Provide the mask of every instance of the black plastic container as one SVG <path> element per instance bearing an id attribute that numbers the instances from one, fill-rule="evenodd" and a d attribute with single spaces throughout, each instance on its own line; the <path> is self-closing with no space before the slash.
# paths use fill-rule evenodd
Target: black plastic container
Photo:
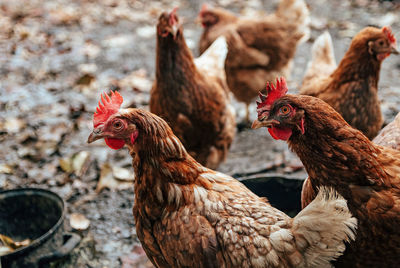
<path id="1" fill-rule="evenodd" d="M 296 215 L 301 209 L 301 195 L 302 185 L 304 180 L 290 177 L 286 177 L 282 175 L 258 175 L 245 178 L 238 178 L 243 184 L 256 194 L 261 197 L 266 197 L 269 201 L 271 205 L 277 208 L 292 217 Z"/>
<path id="2" fill-rule="evenodd" d="M 78 244 L 81 239 L 79 235 L 65 232 L 64 228 L 65 206 L 63 200 L 56 194 L 46 190 L 29 188 L 31 189 L 19 189 L 0 192 L 0 233 L 10 237 L 15 241 L 21 241 L 28 238 L 33 242 L 29 245 L 18 249 L 10 253 L 0 257 L 1 268 L 28 267 L 45 267 L 49 262 L 65 256 Z"/>

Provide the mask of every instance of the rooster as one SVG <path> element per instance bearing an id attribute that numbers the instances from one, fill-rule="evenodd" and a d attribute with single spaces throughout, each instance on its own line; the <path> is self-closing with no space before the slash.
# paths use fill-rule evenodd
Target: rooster
<path id="1" fill-rule="evenodd" d="M 320 98 L 329 104 L 342 115 L 345 120 L 352 126 L 363 132 L 368 138 L 373 139 L 382 127 L 383 119 L 377 94 L 380 69 L 382 61 L 390 55 L 399 53 L 396 49 L 396 40 L 390 28 L 385 26 L 381 29 L 373 27 L 366 27 L 357 34 L 353 39 L 348 50 L 340 63 L 336 66 L 331 38 L 327 32 L 322 35 L 315 41 L 312 51 L 312 61 L 310 62 L 299 93 Z"/>
<path id="2" fill-rule="evenodd" d="M 265 80 L 273 81 L 277 75 L 289 76 L 291 69 L 293 58 L 298 44 L 307 40 L 310 32 L 309 25 L 309 12 L 303 0 L 281 0 L 281 1 L 275 13 L 265 17 L 256 19 L 238 17 L 234 14 L 226 10 L 219 8 L 210 8 L 204 4 L 199 14 L 199 19 L 204 28 L 201 38 L 199 42 L 200 53 L 203 53 L 219 36 L 223 35 L 227 38 L 228 46 L 228 54 L 225 63 L 225 67 L 228 86 L 238 100 L 246 104 L 246 122 L 249 122 L 249 110 L 248 106 L 253 100 L 264 86 Z"/>
<path id="3" fill-rule="evenodd" d="M 350 211 L 358 220 L 358 226 L 356 240 L 347 247 L 344 255 L 339 258 L 335 265 L 339 267 L 398 267 L 398 258 L 400 254 L 400 192 L 400 151 L 374 144 L 361 132 L 351 126 L 328 104 L 319 98 L 303 95 L 286 95 L 287 87 L 283 78 L 278 80 L 276 88 L 270 85 L 267 86 L 268 96 L 261 95 L 261 101 L 257 105 L 258 119 L 253 122 L 253 128 L 266 127 L 273 138 L 277 139 L 286 140 L 289 146 L 300 158 L 309 176 L 307 184 L 303 186 L 303 198 L 310 198 L 303 201 L 308 207 L 321 186 L 332 187 L 348 201 Z"/>
<path id="4" fill-rule="evenodd" d="M 156 80 L 151 91 L 150 102 L 150 111 L 158 115 L 167 121 L 193 157 L 202 164 L 211 168 L 216 168 L 226 157 L 227 152 L 233 140 L 236 131 L 235 116 L 234 111 L 229 101 L 229 90 L 226 83 L 223 65 L 226 55 L 226 41 L 222 39 L 218 40 L 205 55 L 195 61 L 190 50 L 187 46 L 183 34 L 183 30 L 175 9 L 169 13 L 165 12 L 160 15 L 157 27 Z"/>
<path id="5" fill-rule="evenodd" d="M 351 215 L 343 198 L 328 188 L 322 187 L 316 199 L 295 217 L 291 218 L 284 213 L 271 206 L 266 199 L 256 196 L 241 183 L 231 177 L 204 167 L 192 158 L 164 120 L 149 112 L 139 109 L 121 109 L 122 97 L 117 92 L 101 97 L 102 101 L 99 105 L 93 119 L 94 130 L 87 139 L 89 143 L 99 139 L 105 139 L 106 144 L 113 149 L 119 149 L 126 145 L 132 158 L 135 172 L 135 203 L 133 209 L 137 234 L 147 255 L 156 267 L 330 267 L 329 261 L 339 256 L 345 248 L 344 242 L 353 239 L 357 221 Z"/>

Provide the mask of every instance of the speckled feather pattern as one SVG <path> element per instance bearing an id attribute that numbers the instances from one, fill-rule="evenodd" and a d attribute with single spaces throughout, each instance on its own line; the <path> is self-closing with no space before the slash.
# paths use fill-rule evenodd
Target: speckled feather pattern
<path id="1" fill-rule="evenodd" d="M 133 210 L 135 218 L 137 234 L 147 255 L 156 267 L 330 267 L 329 261 L 339 256 L 345 247 L 344 241 L 353 239 L 357 222 L 351 215 L 343 198 L 327 188 L 323 188 L 317 198 L 309 206 L 293 219 L 271 206 L 265 198 L 259 198 L 238 181 L 226 175 L 203 167 L 189 155 L 164 120 L 150 113 L 137 109 L 121 110 L 120 114 L 134 124 L 140 133 L 135 145 L 129 145 L 135 171 L 135 202 Z"/>

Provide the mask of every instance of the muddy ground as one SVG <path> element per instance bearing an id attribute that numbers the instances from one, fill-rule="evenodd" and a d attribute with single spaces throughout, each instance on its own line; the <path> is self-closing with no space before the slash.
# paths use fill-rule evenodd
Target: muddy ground
<path id="1" fill-rule="evenodd" d="M 146 267 L 137 261 L 140 256 L 132 213 L 133 197 L 131 160 L 126 150 L 112 151 L 99 142 L 89 145 L 85 143 L 92 127 L 91 120 L 100 92 L 118 88 L 125 99 L 125 105 L 148 108 L 149 92 L 154 75 L 155 57 L 155 23 L 160 12 L 179 6 L 179 15 L 184 18 L 184 34 L 189 45 L 197 56 L 197 44 L 202 28 L 194 21 L 203 1 L 193 1 L 77 0 L 33 1 L 15 0 L 11 1 L 1 0 L 0 8 L 0 190 L 24 187 L 35 187 L 49 189 L 61 195 L 68 204 L 67 222 L 75 226 L 85 224 L 85 220 L 70 216 L 76 213 L 84 215 L 91 223 L 86 230 L 76 231 L 85 237 L 80 246 L 67 261 L 58 265 L 65 267 Z M 292 76 L 289 82 L 290 91 L 295 92 L 303 77 L 313 40 L 327 29 L 332 34 L 337 62 L 343 57 L 353 35 L 367 25 L 391 25 L 395 34 L 400 38 L 400 2 L 358 0 L 340 1 L 306 0 L 310 8 L 312 19 L 312 32 L 310 40 L 298 47 Z M 287 148 L 284 142 L 273 141 L 264 131 L 244 130 L 237 134 L 226 162 L 218 170 L 233 175 L 241 175 L 259 171 L 286 174 L 301 178 L 306 176 L 299 161 Z M 386 122 L 391 121 L 400 109 L 400 57 L 391 56 L 383 63 L 379 86 L 379 93 Z M 210 2 L 244 15 L 260 16 L 274 11 L 278 1 L 255 0 L 249 1 L 222 0 Z M 244 115 L 244 105 L 235 102 L 239 122 Z M 255 106 L 250 108 L 255 118 Z"/>

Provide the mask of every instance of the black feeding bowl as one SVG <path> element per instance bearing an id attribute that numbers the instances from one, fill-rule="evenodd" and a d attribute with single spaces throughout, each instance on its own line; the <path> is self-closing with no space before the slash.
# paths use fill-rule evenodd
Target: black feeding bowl
<path id="1" fill-rule="evenodd" d="M 281 175 L 273 175 L 271 176 L 263 175 L 261 176 L 257 176 L 246 178 L 239 178 L 238 180 L 242 182 L 248 188 L 257 195 L 261 197 L 266 197 L 269 201 L 271 205 L 280 210 L 293 217 L 301 210 L 301 195 L 302 185 L 304 180 L 296 178 L 288 177 Z"/>
<path id="2" fill-rule="evenodd" d="M 28 246 L 20 248 L 10 253 L 0 257 L 1 264 L 0 267 L 36 267 L 53 260 L 66 255 L 79 243 L 80 237 L 75 234 L 66 234 L 64 231 L 64 226 L 65 208 L 63 200 L 56 194 L 47 190 L 37 189 L 17 189 L 0 192 L 0 233 L 10 237 L 15 241 L 21 241 L 27 239 L 32 241 Z"/>

